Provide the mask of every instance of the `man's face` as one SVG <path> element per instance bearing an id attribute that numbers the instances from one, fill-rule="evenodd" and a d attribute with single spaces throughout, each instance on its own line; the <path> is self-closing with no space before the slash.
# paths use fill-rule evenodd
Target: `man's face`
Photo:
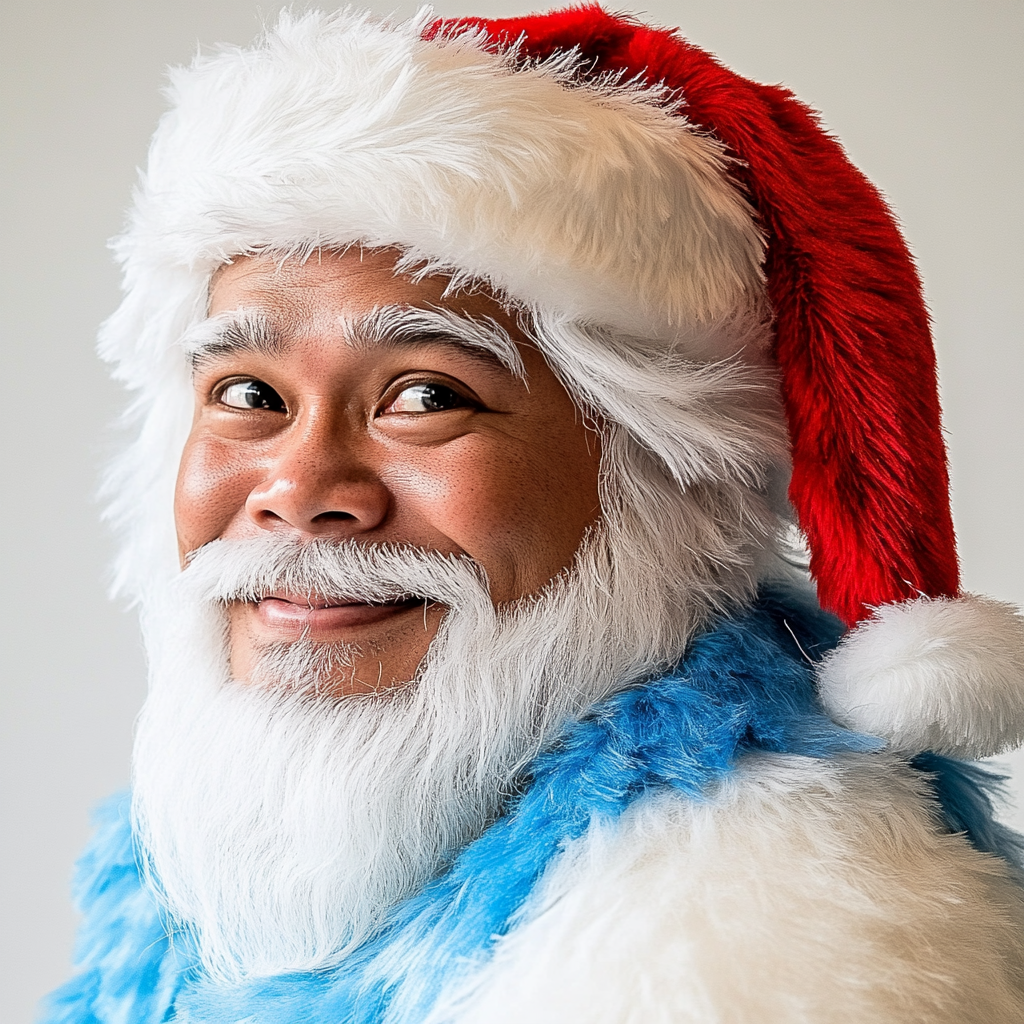
<path id="1" fill-rule="evenodd" d="M 215 539 L 245 539 L 269 530 L 301 540 L 320 538 L 401 544 L 471 556 L 485 569 L 496 605 L 533 593 L 571 562 L 586 529 L 598 516 L 599 441 L 543 359 L 500 305 L 485 293 L 444 297 L 445 278 L 394 275 L 395 251 L 322 253 L 304 262 L 242 257 L 220 271 L 212 283 L 209 313 L 223 321 L 198 349 L 194 371 L 195 417 L 179 470 L 175 512 L 181 557 Z M 231 660 L 234 677 L 247 679 L 261 648 L 304 637 L 316 643 L 352 645 L 356 656 L 334 684 L 340 693 L 365 692 L 412 678 L 444 614 L 444 607 L 422 603 L 327 605 L 313 595 L 281 592 L 256 603 L 236 603 L 229 608 Z M 519 377 L 488 321 L 504 331 L 525 373 Z M 402 317 L 401 309 L 434 312 L 431 317 Z"/>

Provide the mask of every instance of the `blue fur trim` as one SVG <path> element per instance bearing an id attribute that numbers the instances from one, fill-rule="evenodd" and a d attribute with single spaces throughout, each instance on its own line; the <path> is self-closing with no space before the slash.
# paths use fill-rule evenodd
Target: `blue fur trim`
<path id="1" fill-rule="evenodd" d="M 409 1024 L 422 1018 L 444 988 L 486 961 L 497 938 L 509 930 L 545 868 L 564 845 L 583 834 L 593 819 L 617 817 L 639 794 L 669 787 L 697 800 L 749 750 L 758 749 L 826 758 L 838 752 L 879 749 L 879 741 L 840 729 L 821 713 L 814 699 L 812 661 L 836 644 L 842 627 L 814 605 L 792 594 L 768 593 L 743 617 L 727 620 L 695 640 L 683 662 L 671 674 L 612 696 L 581 720 L 569 724 L 558 742 L 536 759 L 518 797 L 502 817 L 462 851 L 452 866 L 416 896 L 396 907 L 383 931 L 333 970 L 262 979 L 235 986 L 220 985 L 187 967 L 182 945 L 169 947 L 160 917 L 138 879 L 123 802 L 112 806 L 80 868 L 81 905 L 86 917 L 79 960 L 83 972 L 52 997 L 47 1024 L 78 1022 L 152 1024 L 167 1019 L 171 1002 L 182 1017 L 212 1024 L 318 1024 Z M 975 811 L 984 806 L 963 795 L 976 791 L 978 778 L 961 772 L 957 798 L 942 798 L 945 811 L 971 806 L 971 837 L 987 836 Z M 954 778 L 930 765 L 938 779 Z"/>
<path id="2" fill-rule="evenodd" d="M 45 1024 L 155 1024 L 165 1019 L 180 981 L 181 969 L 168 939 L 168 932 L 156 903 L 141 883 L 130 829 L 128 792 L 120 793 L 105 802 L 94 815 L 95 834 L 76 866 L 74 885 L 77 907 L 84 919 L 78 938 L 75 958 L 80 972 L 50 996 L 45 1004 Z"/>

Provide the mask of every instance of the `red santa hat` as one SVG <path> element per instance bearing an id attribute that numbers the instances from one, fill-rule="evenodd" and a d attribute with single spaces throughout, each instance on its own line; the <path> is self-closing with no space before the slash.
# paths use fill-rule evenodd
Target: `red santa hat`
<path id="1" fill-rule="evenodd" d="M 384 22 L 357 13 L 287 17 L 253 50 L 224 50 L 172 75 L 172 107 L 157 132 L 129 229 L 117 245 L 125 270 L 126 300 L 104 328 L 101 349 L 138 396 L 143 438 L 112 484 L 130 536 L 126 564 L 167 564 L 169 487 L 188 416 L 166 385 L 185 374 L 174 345 L 204 311 L 210 274 L 233 255 L 261 251 L 304 253 L 318 246 L 390 245 L 406 252 L 406 265 L 482 280 L 520 306 L 676 345 L 681 337 L 703 338 L 700 358 L 732 356 L 734 348 L 716 352 L 707 327 L 768 305 L 775 324 L 771 356 L 779 368 L 791 447 L 790 499 L 807 540 L 820 602 L 854 628 L 820 673 L 823 701 L 842 723 L 887 737 L 898 749 L 985 755 L 1024 740 L 1024 625 L 1013 607 L 961 594 L 930 327 L 915 267 L 886 203 L 807 108 L 783 88 L 746 81 L 673 32 L 649 28 L 590 6 L 522 19 Z M 147 503 L 164 534 L 144 527 Z"/>

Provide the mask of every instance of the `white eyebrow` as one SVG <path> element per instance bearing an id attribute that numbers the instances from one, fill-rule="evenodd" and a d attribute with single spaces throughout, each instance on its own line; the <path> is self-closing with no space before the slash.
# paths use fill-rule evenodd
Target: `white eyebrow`
<path id="1" fill-rule="evenodd" d="M 490 317 L 475 318 L 446 309 L 396 305 L 378 307 L 361 316 L 341 319 L 343 332 L 349 344 L 357 348 L 422 343 L 440 343 L 452 345 L 495 359 L 517 378 L 526 381 L 526 372 L 518 348 L 506 330 Z M 193 372 L 207 359 L 243 352 L 274 356 L 282 354 L 289 343 L 263 312 L 243 309 L 217 314 L 196 324 L 184 334 L 181 344 Z"/>
<path id="2" fill-rule="evenodd" d="M 246 352 L 272 356 L 280 354 L 286 347 L 286 342 L 276 330 L 267 316 L 261 312 L 242 309 L 220 313 L 199 322 L 186 331 L 180 343 L 194 372 L 204 360 L 235 353 Z"/>
<path id="3" fill-rule="evenodd" d="M 376 307 L 368 314 L 344 320 L 344 330 L 350 344 L 357 347 L 390 346 L 403 344 L 430 343 L 453 344 L 472 353 L 482 353 L 494 358 L 517 378 L 526 381 L 526 371 L 518 348 L 506 330 L 490 317 L 475 318 L 446 309 L 396 305 Z"/>

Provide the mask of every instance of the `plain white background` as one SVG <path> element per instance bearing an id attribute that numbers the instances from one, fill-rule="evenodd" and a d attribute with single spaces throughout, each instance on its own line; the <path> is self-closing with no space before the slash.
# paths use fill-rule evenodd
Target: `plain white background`
<path id="1" fill-rule="evenodd" d="M 0 1019 L 11 1024 L 30 1021 L 37 998 L 68 975 L 75 918 L 67 896 L 72 861 L 88 834 L 88 811 L 99 799 L 127 782 L 132 722 L 144 695 L 144 664 L 134 620 L 104 598 L 104 574 L 112 544 L 99 524 L 93 492 L 121 398 L 91 351 L 95 327 L 116 305 L 119 285 L 104 244 L 116 231 L 162 103 L 159 93 L 165 65 L 187 61 L 199 43 L 247 42 L 280 5 L 243 0 L 4 0 L 0 51 L 3 79 L 3 423 L 2 751 L 3 937 Z M 856 161 L 892 200 L 921 267 L 935 323 L 965 583 L 970 588 L 1024 604 L 1024 547 L 1018 527 L 1024 505 L 1024 291 L 1021 100 L 1024 96 L 1024 5 L 1018 0 L 701 0 L 648 0 L 648 20 L 674 26 L 749 77 L 787 84 L 822 113 Z M 438 3 L 440 14 L 513 14 L 530 10 L 529 2 Z M 415 5 L 374 2 L 375 9 L 409 14 Z M 1024 758 L 1016 755 L 1017 791 L 1024 792 Z"/>

